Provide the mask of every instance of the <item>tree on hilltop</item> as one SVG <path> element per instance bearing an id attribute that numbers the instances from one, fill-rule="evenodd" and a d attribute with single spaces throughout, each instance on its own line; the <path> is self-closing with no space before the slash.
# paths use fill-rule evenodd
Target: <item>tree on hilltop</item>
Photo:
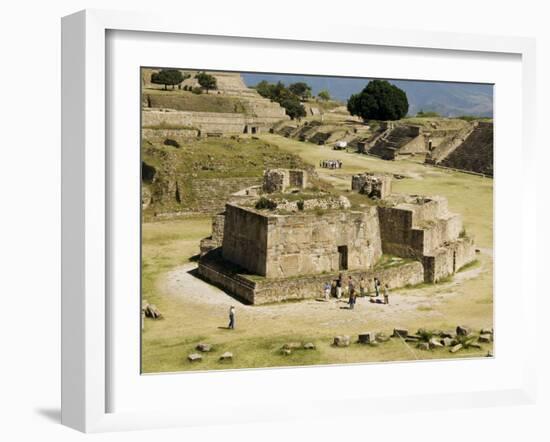
<path id="1" fill-rule="evenodd" d="M 180 70 L 174 69 L 163 69 L 159 72 L 152 73 L 151 78 L 151 82 L 154 84 L 160 84 L 164 85 L 164 89 L 167 90 L 167 86 L 171 85 L 173 90 L 175 85 L 179 85 L 187 78 L 189 78 L 189 74 L 183 75 Z"/>
<path id="2" fill-rule="evenodd" d="M 304 106 L 300 103 L 300 98 L 288 88 L 280 81 L 275 84 L 263 80 L 257 84 L 255 88 L 260 95 L 278 103 L 284 108 L 287 115 L 292 119 L 304 117 L 306 113 Z"/>
<path id="3" fill-rule="evenodd" d="M 209 90 L 213 90 L 217 89 L 217 79 L 213 76 L 204 72 L 199 72 L 195 77 L 202 88 L 206 90 L 207 94 Z"/>
<path id="4" fill-rule="evenodd" d="M 292 93 L 301 99 L 306 99 L 311 97 L 311 88 L 307 83 L 303 82 L 298 82 L 290 85 L 288 88 Z"/>
<path id="5" fill-rule="evenodd" d="M 360 93 L 352 95 L 348 100 L 347 107 L 350 114 L 361 117 L 364 120 L 397 120 L 403 118 L 407 114 L 409 106 L 407 97 L 405 92 L 396 86 L 384 80 L 372 80 L 368 84 Z"/>

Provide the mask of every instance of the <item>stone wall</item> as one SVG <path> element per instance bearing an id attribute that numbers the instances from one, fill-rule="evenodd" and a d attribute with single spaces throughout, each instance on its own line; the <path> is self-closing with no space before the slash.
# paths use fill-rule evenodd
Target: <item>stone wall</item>
<path id="1" fill-rule="evenodd" d="M 292 300 L 309 299 L 321 297 L 323 285 L 338 278 L 339 272 L 333 272 L 329 273 L 286 278 L 253 280 L 234 272 L 221 261 L 217 260 L 211 260 L 207 259 L 200 260 L 198 271 L 199 275 L 210 282 L 242 300 L 246 303 L 257 305 Z M 352 276 L 356 283 L 364 276 L 370 285 L 375 276 L 384 284 L 388 284 L 390 290 L 410 285 L 415 285 L 424 282 L 424 272 L 422 264 L 416 260 L 385 268 L 375 268 L 368 270 L 361 270 L 347 271 L 343 273 L 344 277 Z"/>
<path id="2" fill-rule="evenodd" d="M 264 172 L 263 183 L 263 190 L 268 193 L 280 192 L 284 192 L 291 188 L 299 189 L 303 189 L 307 187 L 307 171 L 299 169 L 269 169 Z"/>
<path id="3" fill-rule="evenodd" d="M 209 213 L 222 212 L 225 208 L 225 204 L 229 201 L 235 201 L 241 199 L 246 199 L 246 197 L 239 198 L 233 194 L 247 188 L 261 184 L 261 178 L 257 177 L 235 177 L 229 178 L 195 179 L 191 181 L 191 187 L 194 198 L 197 202 L 195 206 L 198 211 Z"/>
<path id="4" fill-rule="evenodd" d="M 167 139 L 175 140 L 179 143 L 184 143 L 190 139 L 195 138 L 199 135 L 199 129 L 159 129 L 143 128 L 141 134 L 142 138 L 149 141 L 153 143 L 163 143 Z"/>
<path id="5" fill-rule="evenodd" d="M 264 276 L 277 278 L 297 275 L 337 271 L 341 269 L 341 254 L 347 254 L 347 269 L 366 269 L 372 267 L 382 254 L 378 217 L 375 207 L 369 207 L 360 212 L 345 210 L 330 212 L 320 215 L 313 213 L 296 214 L 288 216 L 270 216 L 268 223 L 267 254 L 267 267 Z"/>
<path id="6" fill-rule="evenodd" d="M 251 210 L 247 210 L 232 204 L 226 204 L 222 252 L 223 259 L 231 262 L 241 267 L 254 274 L 266 276 L 266 272 L 268 226 L 268 218 Z"/>
<path id="7" fill-rule="evenodd" d="M 225 213 L 220 213 L 212 216 L 212 233 L 210 237 L 205 238 L 201 240 L 200 245 L 200 257 L 213 250 L 222 246 L 224 229 Z"/>
<path id="8" fill-rule="evenodd" d="M 215 262 L 204 259 L 199 262 L 198 271 L 199 276 L 218 287 L 242 300 L 243 301 L 248 304 L 255 304 L 255 289 L 256 283 L 227 270 L 227 269 Z"/>
<path id="9" fill-rule="evenodd" d="M 445 245 L 446 246 L 436 250 L 431 254 L 424 257 L 423 261 L 425 272 L 425 282 L 434 283 L 446 277 L 455 273 L 462 267 L 475 259 L 475 247 L 472 239 L 465 237 Z"/>
<path id="10" fill-rule="evenodd" d="M 203 112 L 197 112 L 181 111 L 165 109 L 143 109 L 142 114 L 142 127 L 147 128 L 168 127 L 184 127 L 199 130 L 201 135 L 206 135 L 209 133 L 233 133 L 237 134 L 244 133 L 254 133 L 269 132 L 269 130 L 276 122 L 280 121 L 282 117 L 257 117 L 239 113 Z"/>
<path id="11" fill-rule="evenodd" d="M 352 190 L 366 195 L 371 198 L 383 199 L 391 194 L 391 176 L 378 174 L 364 173 L 352 176 Z"/>
<path id="12" fill-rule="evenodd" d="M 399 256 L 420 259 L 426 254 L 440 247 L 447 242 L 456 241 L 462 229 L 462 219 L 460 215 L 448 212 L 446 199 L 440 197 L 420 198 L 415 198 L 410 202 L 400 203 L 393 207 L 378 206 L 383 253 Z"/>

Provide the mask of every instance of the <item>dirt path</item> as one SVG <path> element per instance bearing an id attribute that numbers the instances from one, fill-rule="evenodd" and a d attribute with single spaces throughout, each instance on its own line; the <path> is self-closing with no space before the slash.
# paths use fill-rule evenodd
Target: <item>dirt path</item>
<path id="1" fill-rule="evenodd" d="M 354 311 L 349 311 L 346 300 L 337 300 L 333 298 L 328 302 L 314 299 L 297 302 L 255 306 L 245 305 L 219 289 L 196 277 L 190 272 L 196 268 L 195 262 L 178 267 L 166 274 L 159 287 L 166 295 L 177 297 L 186 305 L 191 305 L 208 311 L 208 316 L 223 318 L 231 305 L 236 305 L 240 317 L 252 322 L 271 318 L 280 320 L 289 326 L 301 328 L 335 329 L 344 326 L 354 328 L 364 326 L 386 329 L 389 323 L 396 325 L 422 322 L 427 326 L 431 322 L 446 321 L 443 305 L 460 293 L 456 289 L 466 281 L 478 278 L 484 269 L 484 265 L 456 274 L 450 283 L 414 289 L 403 290 L 395 289 L 390 294 L 390 305 L 375 304 L 368 301 L 372 298 L 359 298 Z"/>

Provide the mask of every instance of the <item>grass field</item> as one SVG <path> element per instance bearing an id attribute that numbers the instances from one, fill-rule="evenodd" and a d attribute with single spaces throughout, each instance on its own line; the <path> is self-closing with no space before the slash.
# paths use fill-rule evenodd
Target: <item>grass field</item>
<path id="1" fill-rule="evenodd" d="M 210 218 L 200 216 L 143 224 L 143 298 L 157 305 L 165 317 L 157 321 L 146 319 L 143 333 L 142 370 L 147 373 L 195 370 L 387 361 L 482 356 L 492 349 L 492 344 L 483 344 L 482 350 L 466 350 L 453 355 L 446 349 L 421 351 L 399 339 L 394 339 L 375 348 L 354 343 L 348 348 L 336 348 L 330 345 L 334 336 L 344 333 L 353 337 L 361 332 L 371 331 L 390 333 L 395 326 L 408 327 L 412 332 L 421 327 L 448 330 L 465 323 L 475 329 L 493 326 L 492 247 L 492 180 L 471 175 L 432 168 L 412 161 L 390 162 L 371 157 L 338 151 L 273 135 L 266 135 L 261 137 L 285 152 L 296 154 L 311 165 L 318 165 L 321 159 L 337 158 L 345 162 L 342 170 L 317 169 L 320 176 L 344 191 L 348 185 L 351 174 L 367 170 L 405 175 L 403 180 L 394 180 L 394 191 L 401 192 L 445 195 L 451 209 L 462 214 L 468 231 L 475 236 L 477 246 L 486 250 L 478 256 L 477 262 L 457 274 L 453 279 L 442 284 L 415 287 L 396 291 L 389 306 L 371 304 L 361 298 L 354 312 L 344 309 L 345 304 L 335 301 L 324 303 L 313 300 L 269 306 L 245 306 L 217 289 L 190 275 L 193 264 L 190 259 L 197 253 L 200 239 L 210 234 Z M 214 352 L 205 354 L 202 362 L 191 364 L 186 358 L 200 341 L 214 344 Z M 281 354 L 280 349 L 285 342 L 314 342 L 316 350 L 298 350 L 287 356 Z M 228 306 L 237 305 L 237 328 L 232 331 L 226 329 Z M 233 363 L 220 363 L 217 358 L 223 351 L 231 351 L 234 355 Z"/>

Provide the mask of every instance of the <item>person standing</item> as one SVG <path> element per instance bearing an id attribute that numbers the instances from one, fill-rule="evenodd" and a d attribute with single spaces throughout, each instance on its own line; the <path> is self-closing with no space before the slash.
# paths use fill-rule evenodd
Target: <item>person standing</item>
<path id="1" fill-rule="evenodd" d="M 229 310 L 229 322 L 228 329 L 234 329 L 235 327 L 235 307 L 233 306 L 231 306 Z"/>
<path id="2" fill-rule="evenodd" d="M 388 284 L 385 284 L 384 289 L 384 304 L 388 305 L 389 303 L 389 289 Z"/>
<path id="3" fill-rule="evenodd" d="M 362 275 L 359 282 L 359 286 L 360 296 L 363 297 L 366 295 L 365 291 L 366 285 L 366 281 L 364 277 L 364 275 Z"/>
<path id="4" fill-rule="evenodd" d="M 375 295 L 377 298 L 380 294 L 380 280 L 379 282 L 378 278 L 374 278 L 374 283 Z"/>
<path id="5" fill-rule="evenodd" d="M 337 299 L 340 299 L 342 295 L 343 276 L 342 273 L 340 273 L 338 278 L 336 281 L 336 295 Z"/>
<path id="6" fill-rule="evenodd" d="M 349 276 L 348 283 L 349 306 L 350 309 L 354 309 L 355 304 L 356 300 L 356 296 L 354 284 L 351 276 Z"/>
<path id="7" fill-rule="evenodd" d="M 325 301 L 329 301 L 331 290 L 331 286 L 330 282 L 327 281 L 324 286 L 324 295 Z"/>

